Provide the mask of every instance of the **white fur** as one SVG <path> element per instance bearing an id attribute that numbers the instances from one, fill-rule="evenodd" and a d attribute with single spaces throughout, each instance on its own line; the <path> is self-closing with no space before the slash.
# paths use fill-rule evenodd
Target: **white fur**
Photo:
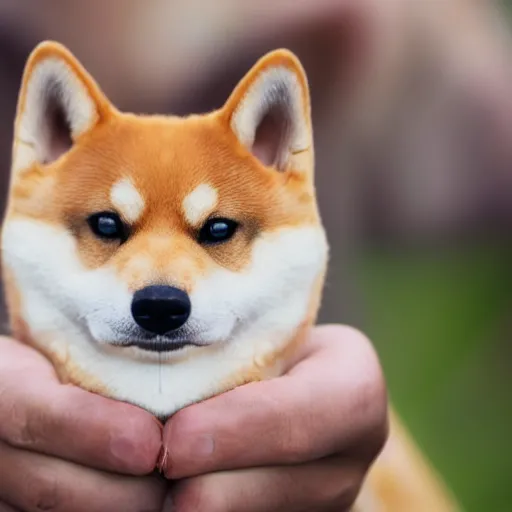
<path id="1" fill-rule="evenodd" d="M 317 226 L 286 228 L 264 234 L 255 242 L 250 265 L 238 273 L 220 267 L 205 277 L 198 276 L 191 295 L 192 311 L 190 321 L 197 342 L 213 344 L 209 347 L 192 347 L 160 357 L 133 347 L 115 347 L 111 343 L 125 339 L 136 326 L 130 314 L 131 293 L 113 270 L 107 267 L 95 270 L 84 269 L 77 256 L 74 238 L 64 230 L 38 221 L 19 219 L 7 219 L 2 235 L 4 263 L 13 274 L 22 298 L 22 316 L 39 339 L 52 339 L 51 350 L 68 357 L 78 366 L 105 384 L 113 398 L 135 403 L 161 416 L 169 415 L 184 406 L 221 391 L 221 382 L 277 349 L 290 338 L 306 316 L 313 287 L 325 265 L 327 246 L 323 230 Z"/>
<path id="2" fill-rule="evenodd" d="M 311 145 L 309 129 L 306 116 L 302 90 L 296 74 L 288 68 L 279 66 L 266 70 L 256 79 L 240 102 L 232 117 L 231 126 L 238 138 L 246 147 L 251 148 L 254 142 L 257 129 L 263 118 L 276 101 L 282 101 L 280 90 L 286 90 L 288 102 L 282 106 L 288 110 L 291 121 L 289 140 L 289 147 L 282 148 L 287 154 L 280 157 L 285 160 L 289 153 L 299 152 L 305 150 Z"/>
<path id="3" fill-rule="evenodd" d="M 15 152 L 13 156 L 13 168 L 14 172 L 23 170 L 35 162 L 41 162 L 46 158 L 48 150 L 49 136 L 45 119 L 46 93 L 52 82 L 59 84 L 62 95 L 62 104 L 68 120 L 73 138 L 77 137 L 90 128 L 97 118 L 95 105 L 85 86 L 62 59 L 50 57 L 35 65 L 27 85 L 25 102 L 22 108 L 17 129 L 16 137 L 21 144 L 15 144 Z"/>
<path id="4" fill-rule="evenodd" d="M 32 145 L 19 140 L 14 142 L 13 160 L 12 167 L 13 172 L 19 172 L 28 168 L 37 161 L 36 148 Z"/>
<path id="5" fill-rule="evenodd" d="M 110 198 L 113 205 L 125 219 L 130 223 L 135 223 L 141 216 L 144 210 L 145 202 L 141 195 L 133 183 L 129 178 L 123 178 L 114 184 L 110 192 Z"/>
<path id="6" fill-rule="evenodd" d="M 182 207 L 185 218 L 190 225 L 196 226 L 207 217 L 216 206 L 218 201 L 218 193 L 213 187 L 204 183 L 198 186 L 182 200 Z"/>

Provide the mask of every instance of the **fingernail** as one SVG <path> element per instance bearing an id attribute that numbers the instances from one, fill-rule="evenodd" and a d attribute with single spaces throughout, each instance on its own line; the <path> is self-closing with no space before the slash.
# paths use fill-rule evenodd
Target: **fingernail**
<path id="1" fill-rule="evenodd" d="M 122 437 L 116 437 L 111 438 L 110 445 L 110 451 L 114 458 L 119 461 L 130 466 L 130 468 L 133 464 L 133 460 L 135 455 L 135 447 L 133 443 L 129 439 Z"/>
<path id="2" fill-rule="evenodd" d="M 167 468 L 169 456 L 169 452 L 165 446 L 162 446 L 160 450 L 156 465 L 157 469 L 160 473 L 167 473 Z"/>
<path id="3" fill-rule="evenodd" d="M 205 458 L 213 454 L 215 446 L 214 440 L 213 436 L 209 435 L 204 435 L 199 437 L 194 445 L 193 450 L 193 454 L 201 458 Z"/>

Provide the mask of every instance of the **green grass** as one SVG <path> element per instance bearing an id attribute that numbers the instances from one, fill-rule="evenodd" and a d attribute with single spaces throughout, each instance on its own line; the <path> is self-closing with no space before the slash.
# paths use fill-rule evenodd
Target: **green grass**
<path id="1" fill-rule="evenodd" d="M 512 323 L 506 324 L 512 305 L 512 250 L 503 247 L 491 248 L 479 247 L 455 250 L 403 252 L 369 251 L 361 256 L 356 272 L 369 312 L 366 330 L 374 341 L 382 360 L 393 402 L 425 451 L 444 476 L 468 512 L 483 512 L 512 510 L 512 487 L 510 481 L 512 470 L 512 403 L 510 399 L 512 367 Z"/>

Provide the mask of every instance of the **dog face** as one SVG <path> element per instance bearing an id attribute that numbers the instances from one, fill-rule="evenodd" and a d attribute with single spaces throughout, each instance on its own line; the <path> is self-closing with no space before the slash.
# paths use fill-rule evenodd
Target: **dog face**
<path id="1" fill-rule="evenodd" d="M 26 66 L 16 120 L 11 189 L 3 234 L 3 265 L 10 277 L 7 293 L 12 317 L 23 321 L 32 343 L 46 353 L 75 383 L 110 396 L 134 402 L 162 415 L 173 412 L 176 408 L 216 392 L 249 374 L 259 376 L 253 365 L 265 368 L 297 335 L 299 327 L 314 320 L 327 257 L 327 245 L 317 209 L 313 183 L 313 152 L 307 83 L 301 66 L 291 54 L 282 50 L 265 56 L 243 79 L 221 110 L 204 115 L 185 118 L 131 115 L 117 111 L 71 54 L 56 43 L 44 43 L 35 50 Z"/>

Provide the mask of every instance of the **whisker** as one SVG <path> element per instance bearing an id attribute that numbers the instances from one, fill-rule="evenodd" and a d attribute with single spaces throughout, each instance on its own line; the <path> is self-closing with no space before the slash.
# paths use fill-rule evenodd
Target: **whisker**
<path id="1" fill-rule="evenodd" d="M 162 394 L 162 354 L 163 353 L 159 352 L 159 393 Z"/>

